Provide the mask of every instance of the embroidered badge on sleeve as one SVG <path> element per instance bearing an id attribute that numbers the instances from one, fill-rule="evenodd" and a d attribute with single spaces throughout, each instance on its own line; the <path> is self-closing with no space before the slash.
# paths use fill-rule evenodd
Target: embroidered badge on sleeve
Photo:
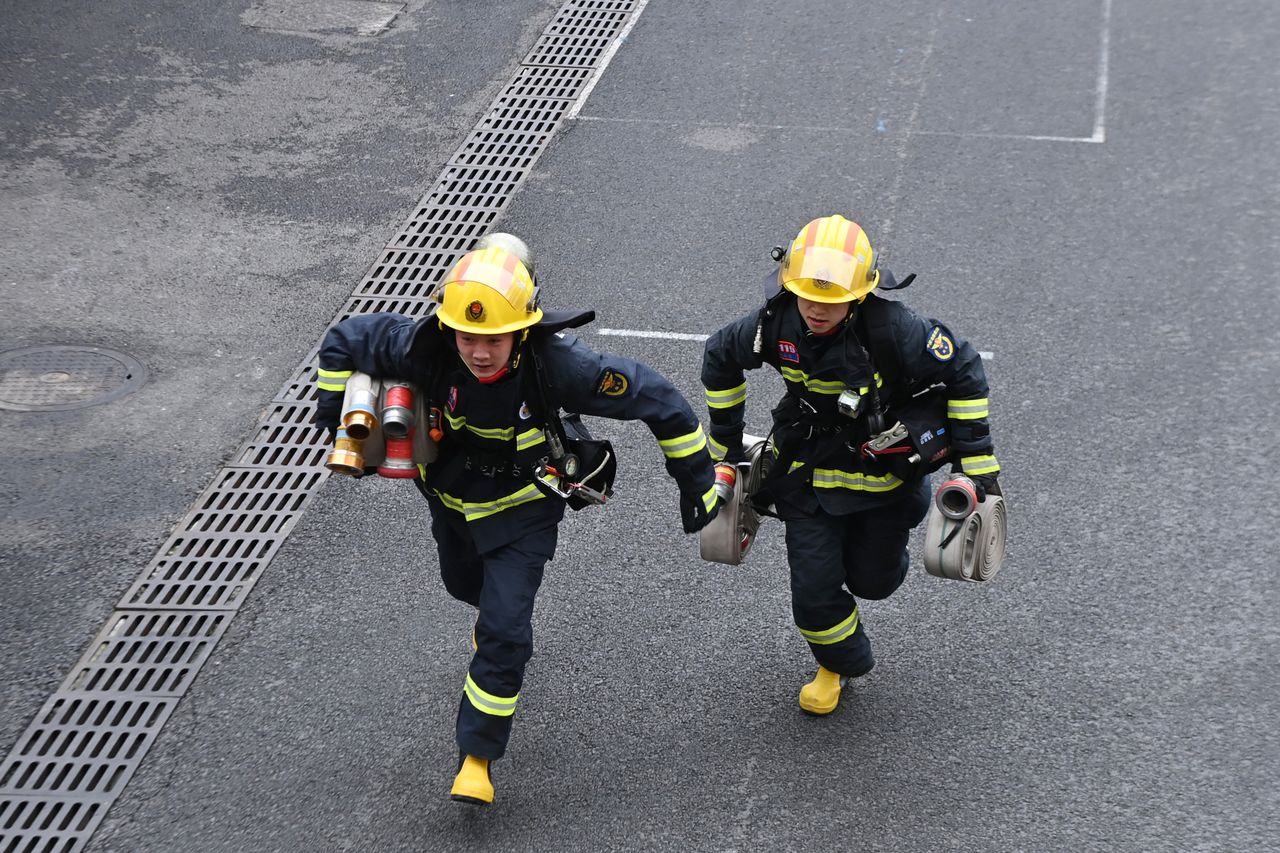
<path id="1" fill-rule="evenodd" d="M 950 360 L 955 355 L 955 348 L 951 339 L 940 328 L 935 326 L 928 339 L 926 347 L 936 360 L 943 362 Z"/>
<path id="2" fill-rule="evenodd" d="M 597 392 L 609 396 L 615 397 L 624 395 L 629 387 L 629 380 L 622 372 L 608 367 L 602 374 L 597 386 Z"/>

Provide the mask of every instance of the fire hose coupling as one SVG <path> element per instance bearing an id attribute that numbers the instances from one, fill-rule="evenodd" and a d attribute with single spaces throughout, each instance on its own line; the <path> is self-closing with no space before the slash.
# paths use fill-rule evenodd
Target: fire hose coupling
<path id="1" fill-rule="evenodd" d="M 341 424 L 351 439 L 366 440 L 379 425 L 376 409 L 381 384 L 366 374 L 356 372 L 348 380 L 345 392 L 341 420 Z"/>
<path id="2" fill-rule="evenodd" d="M 435 422 L 429 418 L 423 398 L 410 383 L 399 379 L 381 380 L 356 371 L 348 380 L 342 406 L 341 423 L 332 449 L 326 459 L 324 466 L 335 473 L 360 478 L 368 469 L 375 469 L 380 476 L 397 479 L 418 477 L 419 467 L 434 460 L 442 433 L 439 428 L 439 413 L 434 408 Z"/>
<path id="3" fill-rule="evenodd" d="M 927 517 L 923 556 L 926 572 L 937 577 L 975 582 L 991 581 L 1001 567 L 1005 557 L 1008 521 L 1007 506 L 1002 496 L 988 493 L 983 501 L 978 502 L 975 483 L 965 475 L 954 475 L 943 482 L 937 491 Z"/>
<path id="4" fill-rule="evenodd" d="M 966 475 L 954 475 L 945 481 L 936 492 L 935 499 L 938 510 L 946 517 L 953 520 L 962 520 L 969 517 L 975 510 L 978 504 L 977 491 L 974 482 Z"/>

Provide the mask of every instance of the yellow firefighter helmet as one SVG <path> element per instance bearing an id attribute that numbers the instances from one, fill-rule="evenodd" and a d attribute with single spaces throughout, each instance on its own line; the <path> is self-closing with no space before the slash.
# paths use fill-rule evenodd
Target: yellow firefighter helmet
<path id="1" fill-rule="evenodd" d="M 815 302 L 834 303 L 861 301 L 880 283 L 876 255 L 863 229 L 857 224 L 839 215 L 832 215 L 811 220 L 796 236 L 782 260 L 779 276 L 779 285 L 796 295 Z"/>
<path id="2" fill-rule="evenodd" d="M 538 289 L 535 283 L 528 248 L 520 239 L 505 233 L 496 233 L 482 238 L 477 247 L 460 258 L 445 276 L 437 298 L 441 302 L 436 316 L 443 324 L 456 330 L 478 334 L 501 334 L 527 328 L 542 320 L 543 312 L 538 306 Z"/>

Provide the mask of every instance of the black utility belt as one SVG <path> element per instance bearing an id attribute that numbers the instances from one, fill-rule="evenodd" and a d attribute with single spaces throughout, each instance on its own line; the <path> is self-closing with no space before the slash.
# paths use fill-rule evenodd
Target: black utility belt
<path id="1" fill-rule="evenodd" d="M 503 479 L 522 480 L 530 483 L 533 479 L 531 467 L 519 465 L 511 460 L 485 459 L 468 455 L 464 457 L 463 470 L 473 475 L 493 479 Z"/>

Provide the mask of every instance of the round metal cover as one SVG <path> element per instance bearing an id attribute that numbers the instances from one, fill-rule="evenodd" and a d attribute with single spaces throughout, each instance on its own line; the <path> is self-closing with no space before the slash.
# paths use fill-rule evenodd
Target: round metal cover
<path id="1" fill-rule="evenodd" d="M 0 352 L 0 409 L 23 411 L 47 411 L 68 410 L 93 406 L 124 396 L 140 386 L 146 379 L 146 369 L 135 359 L 123 353 L 98 347 L 59 345 L 20 348 Z"/>

